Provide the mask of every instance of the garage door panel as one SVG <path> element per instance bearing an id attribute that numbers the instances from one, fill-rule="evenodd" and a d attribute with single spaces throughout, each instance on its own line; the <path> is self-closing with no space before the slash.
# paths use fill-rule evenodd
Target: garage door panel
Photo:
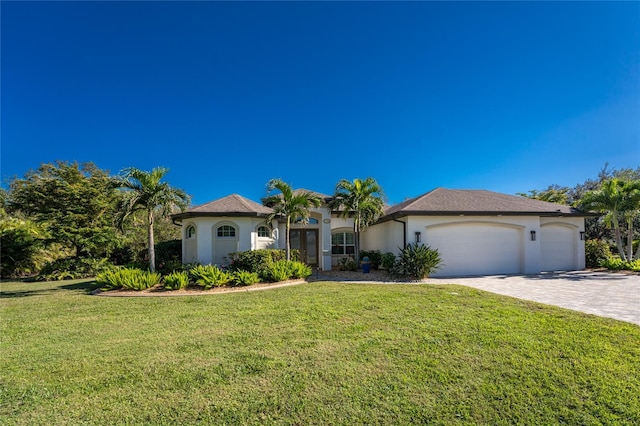
<path id="1" fill-rule="evenodd" d="M 426 235 L 426 243 L 440 251 L 444 265 L 437 275 L 447 276 L 502 274 L 522 273 L 522 228 L 510 226 L 491 224 L 453 224 L 427 228 Z"/>
<path id="2" fill-rule="evenodd" d="M 541 261 L 542 271 L 550 271 L 573 270 L 577 269 L 576 242 L 576 229 L 567 226 L 550 224 L 541 226 L 541 235 L 540 239 L 541 249 Z"/>

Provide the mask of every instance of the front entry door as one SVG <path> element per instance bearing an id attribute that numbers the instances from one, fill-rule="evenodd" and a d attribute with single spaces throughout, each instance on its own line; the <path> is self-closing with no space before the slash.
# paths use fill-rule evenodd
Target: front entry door
<path id="1" fill-rule="evenodd" d="M 318 229 L 290 229 L 290 239 L 291 249 L 297 249 L 300 253 L 300 261 L 310 266 L 319 266 L 318 247 Z"/>

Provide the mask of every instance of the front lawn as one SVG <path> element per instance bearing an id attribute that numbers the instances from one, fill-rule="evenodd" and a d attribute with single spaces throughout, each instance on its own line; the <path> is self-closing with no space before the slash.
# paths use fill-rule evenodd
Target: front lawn
<path id="1" fill-rule="evenodd" d="M 0 424 L 345 424 L 640 424 L 640 326 L 500 296 L 458 286 L 314 283 L 265 291 L 202 296 L 117 298 L 89 296 L 88 291 L 96 287 L 90 282 L 0 283 Z"/>

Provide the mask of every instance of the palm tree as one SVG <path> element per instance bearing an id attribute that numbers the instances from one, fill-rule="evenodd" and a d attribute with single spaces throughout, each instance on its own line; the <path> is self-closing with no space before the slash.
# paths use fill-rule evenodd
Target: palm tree
<path id="1" fill-rule="evenodd" d="M 128 217 L 138 211 L 146 211 L 147 221 L 149 269 L 153 272 L 155 271 L 155 264 L 154 219 L 157 214 L 168 216 L 176 209 L 184 210 L 190 202 L 190 197 L 183 190 L 171 187 L 167 182 L 160 182 L 169 169 L 162 167 L 155 168 L 150 172 L 144 171 L 131 167 L 123 170 L 122 175 L 118 180 L 118 186 L 125 191 L 118 218 L 120 227 Z"/>
<path id="2" fill-rule="evenodd" d="M 360 253 L 360 232 L 367 228 L 371 224 L 378 220 L 384 211 L 383 193 L 382 189 L 375 179 L 369 177 L 363 180 L 357 178 L 352 181 L 343 179 L 338 182 L 331 206 L 332 210 L 337 211 L 340 217 L 347 218 L 354 217 L 355 249 L 356 261 L 359 261 Z"/>
<path id="3" fill-rule="evenodd" d="M 267 184 L 267 192 L 270 193 L 275 190 L 280 191 L 280 194 L 269 195 L 262 200 L 264 205 L 273 209 L 273 213 L 269 214 L 265 221 L 270 225 L 275 218 L 283 218 L 286 222 L 285 232 L 286 244 L 286 259 L 290 261 L 290 227 L 293 220 L 300 220 L 306 224 L 310 216 L 310 208 L 321 206 L 321 199 L 309 192 L 302 191 L 298 192 L 292 190 L 291 186 L 280 179 L 271 179 Z"/>
<path id="4" fill-rule="evenodd" d="M 618 251 L 622 259 L 626 261 L 633 261 L 633 222 L 635 218 L 640 210 L 640 182 L 636 181 L 627 181 L 614 178 L 603 182 L 600 189 L 586 193 L 580 203 L 583 208 L 606 213 L 604 220 L 607 226 L 613 227 L 615 240 Z M 620 222 L 621 219 L 625 221 L 627 226 L 627 252 L 625 253 Z"/>

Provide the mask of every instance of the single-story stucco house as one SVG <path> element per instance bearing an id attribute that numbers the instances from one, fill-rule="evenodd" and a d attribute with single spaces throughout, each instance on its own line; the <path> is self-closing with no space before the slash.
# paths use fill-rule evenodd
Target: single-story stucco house
<path id="1" fill-rule="evenodd" d="M 585 268 L 584 235 L 584 218 L 592 215 L 568 206 L 482 190 L 455 190 L 438 188 L 424 194 L 389 207 L 378 221 L 361 233 L 361 249 L 396 253 L 408 243 L 418 242 L 439 249 L 444 264 L 435 276 L 453 276 L 503 274 L 534 274 L 546 271 L 579 270 Z M 174 215 L 173 221 L 182 225 L 183 263 L 228 264 L 228 253 L 265 248 L 285 248 L 284 222 L 265 223 L 265 217 L 272 212 L 270 208 L 236 194 L 232 194 Z M 307 224 L 296 223 L 292 225 L 290 236 L 292 248 L 300 250 L 302 261 L 326 271 L 339 264 L 339 260 L 354 253 L 353 219 L 342 219 L 327 206 L 332 196 L 299 189 L 313 193 L 324 201 L 322 207 L 311 209 L 311 218 Z"/>

